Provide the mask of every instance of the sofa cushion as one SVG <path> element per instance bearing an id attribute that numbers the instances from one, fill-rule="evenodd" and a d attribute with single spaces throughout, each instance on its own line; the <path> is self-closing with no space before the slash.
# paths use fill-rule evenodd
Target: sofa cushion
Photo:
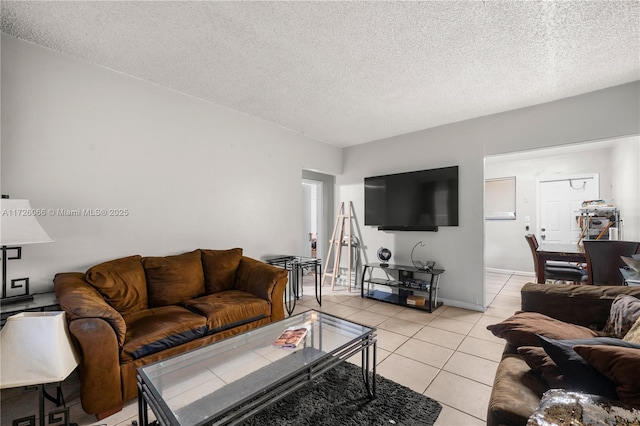
<path id="1" fill-rule="evenodd" d="M 544 393 L 538 407 L 527 422 L 527 426 L 574 425 L 637 425 L 640 417 L 640 411 L 619 401 L 605 398 L 601 396 L 563 390 L 555 389 Z"/>
<path id="2" fill-rule="evenodd" d="M 525 425 L 529 417 L 537 407 L 541 395 L 549 388 L 530 368 L 519 355 L 508 355 L 502 359 L 497 369 L 488 406 L 487 425 Z"/>
<path id="3" fill-rule="evenodd" d="M 204 277 L 199 249 L 191 252 L 173 256 L 159 257 L 145 257 L 142 261 L 147 281 L 149 300 L 149 307 L 157 307 L 178 304 L 184 301 L 204 294 Z"/>
<path id="4" fill-rule="evenodd" d="M 122 361 L 137 359 L 187 342 L 206 335 L 206 318 L 190 311 L 180 306 L 166 306 L 153 308 L 133 313 L 124 317 L 127 327 L 126 339 L 122 352 Z"/>
<path id="5" fill-rule="evenodd" d="M 624 402 L 640 408 L 640 347 L 633 348 L 610 346 L 576 345 L 573 349 L 592 366 L 616 384 L 616 391 L 619 398 Z"/>
<path id="6" fill-rule="evenodd" d="M 550 388 L 561 388 L 565 387 L 562 372 L 552 359 L 549 356 L 542 347 L 536 346 L 522 346 L 516 349 L 534 373 L 538 374 Z"/>
<path id="7" fill-rule="evenodd" d="M 616 387 L 615 383 L 593 367 L 578 354 L 573 348 L 578 345 L 587 345 L 591 346 L 602 345 L 632 347 L 636 347 L 640 349 L 640 345 L 636 345 L 619 339 L 604 337 L 588 339 L 578 339 L 560 340 L 550 339 L 543 336 L 539 336 L 542 345 L 547 353 L 560 369 L 563 374 L 565 384 L 567 389 L 603 396 L 610 398 L 617 398 Z"/>
<path id="8" fill-rule="evenodd" d="M 147 286 L 144 271 L 141 260 L 141 256 L 135 255 L 101 263 L 90 268 L 85 275 L 86 279 L 102 296 L 113 308 L 123 315 L 148 308 Z"/>
<path id="9" fill-rule="evenodd" d="M 619 294 L 614 300 L 611 306 L 609 317 L 603 331 L 606 335 L 617 338 L 623 338 L 632 327 L 638 318 L 640 318 L 640 299 L 629 295 Z"/>
<path id="10" fill-rule="evenodd" d="M 271 307 L 270 303 L 265 300 L 248 293 L 237 290 L 229 290 L 208 295 L 187 301 L 183 302 L 183 306 L 194 312 L 200 313 L 207 318 L 208 333 L 214 333 L 270 316 Z"/>
<path id="11" fill-rule="evenodd" d="M 534 312 L 518 312 L 512 316 L 497 324 L 487 326 L 487 329 L 491 331 L 495 336 L 506 339 L 508 343 L 515 347 L 524 346 L 541 346 L 540 342 L 536 335 L 540 335 L 556 339 L 571 339 L 596 337 L 598 333 L 586 327 L 563 322 L 542 314 Z"/>
<path id="12" fill-rule="evenodd" d="M 219 250 L 201 249 L 202 265 L 203 266 L 206 294 L 211 294 L 223 291 L 235 289 L 235 282 L 236 272 L 240 263 L 243 253 L 242 248 L 235 248 L 227 250 Z"/>

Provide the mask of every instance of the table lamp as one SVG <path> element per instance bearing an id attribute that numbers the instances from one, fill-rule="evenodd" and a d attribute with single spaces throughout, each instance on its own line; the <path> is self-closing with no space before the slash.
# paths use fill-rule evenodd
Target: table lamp
<path id="1" fill-rule="evenodd" d="M 8 317 L 5 325 L 0 332 L 0 389 L 34 385 L 38 385 L 39 393 L 39 426 L 44 426 L 44 398 L 46 397 L 60 405 L 61 393 L 59 383 L 68 377 L 78 364 L 78 358 L 69 336 L 65 312 L 24 312 Z M 58 382 L 58 394 L 57 400 L 45 393 L 44 384 Z M 20 420 L 27 424 L 35 424 L 34 415 Z M 69 424 L 68 408 L 58 411 L 66 415 L 65 423 Z"/>
<path id="2" fill-rule="evenodd" d="M 22 245 L 49 242 L 53 241 L 41 227 L 37 219 L 37 210 L 32 209 L 28 200 L 5 198 L 0 199 L 0 220 L 1 224 L 0 235 L 0 244 L 2 248 L 2 293 L 0 299 L 0 305 L 23 302 L 33 300 L 33 296 L 29 294 L 29 278 L 12 279 L 9 288 L 7 280 L 7 260 L 22 259 Z M 9 251 L 16 251 L 12 257 L 7 257 Z M 17 294 L 9 294 L 9 291 L 20 292 Z"/>

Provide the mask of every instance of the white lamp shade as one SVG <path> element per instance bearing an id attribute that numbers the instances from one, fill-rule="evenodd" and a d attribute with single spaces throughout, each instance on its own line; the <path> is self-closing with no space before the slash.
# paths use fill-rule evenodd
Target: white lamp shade
<path id="1" fill-rule="evenodd" d="M 32 209 L 28 200 L 20 199 L 0 199 L 0 220 L 1 224 L 0 235 L 0 245 L 7 246 L 19 246 L 29 244 L 51 242 L 52 240 L 40 225 L 37 219 L 36 212 Z"/>
<path id="2" fill-rule="evenodd" d="M 8 388 L 64 381 L 78 364 L 78 357 L 71 342 L 64 312 L 25 312 L 8 317 L 5 325 L 0 332 L 0 388 Z"/>

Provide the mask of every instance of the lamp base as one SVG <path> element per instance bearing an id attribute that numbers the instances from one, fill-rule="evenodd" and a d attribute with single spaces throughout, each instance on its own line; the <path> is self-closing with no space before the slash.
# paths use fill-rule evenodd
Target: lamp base
<path id="1" fill-rule="evenodd" d="M 23 303 L 31 301 L 34 299 L 34 295 L 20 295 L 16 296 L 12 296 L 3 298 L 0 299 L 0 306 L 8 305 L 13 304 L 19 303 Z"/>

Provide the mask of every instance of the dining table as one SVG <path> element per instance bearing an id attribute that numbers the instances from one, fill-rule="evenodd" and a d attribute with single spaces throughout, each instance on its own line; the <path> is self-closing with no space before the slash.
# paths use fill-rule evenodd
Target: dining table
<path id="1" fill-rule="evenodd" d="M 547 261 L 561 261 L 581 263 L 586 263 L 586 257 L 583 247 L 576 244 L 558 244 L 549 243 L 545 244 L 540 244 L 537 249 L 538 261 L 536 275 L 538 283 L 545 283 L 545 269 Z"/>

